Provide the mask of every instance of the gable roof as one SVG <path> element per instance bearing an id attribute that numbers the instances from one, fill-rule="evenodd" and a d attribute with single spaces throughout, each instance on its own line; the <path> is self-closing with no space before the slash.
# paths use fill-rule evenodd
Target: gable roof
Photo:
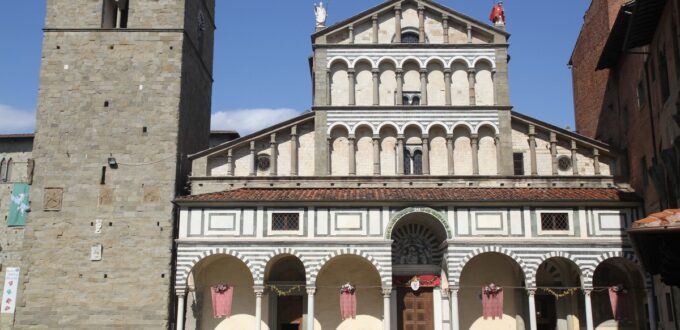
<path id="1" fill-rule="evenodd" d="M 500 34 L 509 37 L 510 33 L 502 29 L 497 28 L 445 6 L 430 0 L 389 0 L 366 10 L 349 18 L 333 24 L 312 34 L 312 40 L 322 35 L 329 34 L 354 22 L 365 19 L 365 18 L 384 11 L 389 8 L 399 3 L 422 3 L 425 7 L 442 13 L 468 23 L 490 33 Z"/>

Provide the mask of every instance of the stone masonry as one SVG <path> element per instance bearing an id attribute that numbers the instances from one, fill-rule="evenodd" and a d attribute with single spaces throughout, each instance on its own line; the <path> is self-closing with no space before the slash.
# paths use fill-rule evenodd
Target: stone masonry
<path id="1" fill-rule="evenodd" d="M 100 30 L 102 1 L 48 0 L 35 143 L 33 155 L 36 161 L 35 181 L 32 190 L 32 209 L 26 229 L 25 260 L 22 265 L 21 286 L 15 324 L 17 329 L 48 328 L 90 329 L 95 328 L 168 328 L 173 304 L 169 298 L 172 278 L 174 208 L 171 202 L 185 186 L 183 179 L 189 171 L 186 156 L 208 147 L 214 20 L 214 1 L 154 1 L 130 2 L 128 29 Z M 63 202 L 58 211 L 46 211 L 42 208 L 44 191 L 49 188 L 63 188 Z M 91 246 L 103 245 L 102 261 L 90 261 Z M 115 158 L 117 166 L 108 166 L 108 158 Z M 101 232 L 96 234 L 98 219 L 102 225 Z"/>

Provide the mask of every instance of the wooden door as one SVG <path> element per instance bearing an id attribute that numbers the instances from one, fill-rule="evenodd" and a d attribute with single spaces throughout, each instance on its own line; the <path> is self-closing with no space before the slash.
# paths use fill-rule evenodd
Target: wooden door
<path id="1" fill-rule="evenodd" d="M 302 330 L 303 302 L 303 296 L 282 296 L 278 297 L 277 308 L 277 330 Z"/>
<path id="2" fill-rule="evenodd" d="M 402 330 L 434 330 L 434 311 L 433 292 L 432 288 L 422 288 L 416 292 L 413 291 L 409 288 L 398 288 L 397 315 L 397 329 Z"/>
<path id="3" fill-rule="evenodd" d="M 550 295 L 535 295 L 536 302 L 536 306 L 537 330 L 555 330 L 557 321 L 556 310 L 556 300 L 554 296 Z"/>

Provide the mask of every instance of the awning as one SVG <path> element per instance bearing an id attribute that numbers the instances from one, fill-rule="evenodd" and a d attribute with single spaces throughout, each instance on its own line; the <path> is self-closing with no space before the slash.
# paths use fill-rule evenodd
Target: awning
<path id="1" fill-rule="evenodd" d="M 597 70 L 605 69 L 614 67 L 618 62 L 621 56 L 625 51 L 650 44 L 656 31 L 661 15 L 666 4 L 666 0 L 635 0 L 621 7 L 599 60 Z"/>
<path id="2" fill-rule="evenodd" d="M 680 286 L 680 209 L 670 209 L 665 211 L 653 214 L 643 219 L 634 222 L 632 228 L 628 232 L 639 255 L 646 270 L 653 275 L 661 275 L 663 282 L 669 285 Z"/>

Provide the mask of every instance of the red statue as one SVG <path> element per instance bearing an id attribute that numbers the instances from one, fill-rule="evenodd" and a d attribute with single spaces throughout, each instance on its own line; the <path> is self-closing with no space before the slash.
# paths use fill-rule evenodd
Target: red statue
<path id="1" fill-rule="evenodd" d="M 502 1 L 501 1 L 495 5 L 494 6 L 490 15 L 490 19 L 493 23 L 498 24 L 505 24 L 505 15 Z"/>

